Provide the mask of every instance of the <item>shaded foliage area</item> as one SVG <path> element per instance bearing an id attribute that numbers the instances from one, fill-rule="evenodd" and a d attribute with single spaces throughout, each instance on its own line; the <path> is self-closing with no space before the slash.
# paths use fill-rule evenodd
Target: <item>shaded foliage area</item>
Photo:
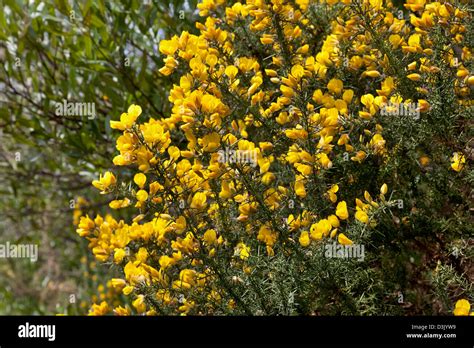
<path id="1" fill-rule="evenodd" d="M 74 236 L 71 221 L 79 196 L 85 196 L 95 201 L 87 206 L 87 210 L 98 211 L 108 202 L 90 191 L 90 183 L 94 173 L 109 165 L 108 160 L 114 151 L 109 124 L 110 120 L 120 114 L 125 105 L 135 101 L 145 105 L 157 116 L 169 112 L 166 93 L 172 82 L 158 73 L 156 68 L 161 57 L 157 47 L 161 38 L 183 30 L 194 30 L 196 1 L 27 1 L 4 0 L 0 13 L 0 129 L 1 133 L 0 158 L 0 234 L 2 241 L 39 243 L 40 247 L 40 261 L 34 265 L 0 261 L 0 271 L 11 276 L 1 276 L 0 313 L 51 313 L 58 302 L 61 308 L 68 306 L 69 294 L 76 294 L 78 298 L 89 298 L 82 291 L 100 283 L 86 280 L 100 271 L 95 269 L 86 278 L 82 272 L 87 272 L 86 262 L 80 263 L 81 256 L 86 255 L 85 244 Z M 95 118 L 88 115 L 58 115 L 56 105 L 65 101 L 72 103 L 89 103 L 95 106 Z"/>

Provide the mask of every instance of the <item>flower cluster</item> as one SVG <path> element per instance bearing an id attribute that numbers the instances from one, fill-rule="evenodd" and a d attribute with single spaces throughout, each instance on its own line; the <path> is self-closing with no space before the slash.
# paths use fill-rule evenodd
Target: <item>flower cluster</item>
<path id="1" fill-rule="evenodd" d="M 259 291 L 253 284 L 255 276 L 273 283 L 272 272 L 261 271 L 262 265 L 278 255 L 298 260 L 301 273 L 312 267 L 309 259 L 327 242 L 348 245 L 362 241 L 396 203 L 388 191 L 395 183 L 389 164 L 398 151 L 397 143 L 386 138 L 381 109 L 388 104 L 415 103 L 422 118 L 428 116 L 433 106 L 428 98 L 444 69 L 451 69 L 455 76 L 450 87 L 459 105 L 472 104 L 472 51 L 463 45 L 469 13 L 448 3 L 408 0 L 403 11 L 383 0 L 269 1 L 249 0 L 228 5 L 224 0 L 204 0 L 197 6 L 205 21 L 196 24 L 200 35 L 185 33 L 160 42 L 159 50 L 165 56 L 161 74 L 175 76 L 178 82 L 168 93 L 173 112 L 164 118 L 143 117 L 141 106 L 133 105 L 110 126 L 122 132 L 115 143 L 119 153 L 113 160 L 114 165 L 135 167 L 137 172 L 127 185 L 109 171 L 92 184 L 102 192 L 116 195 L 110 206 L 114 210 L 126 208 L 136 212 L 129 223 L 112 216 L 81 217 L 77 232 L 88 239 L 93 253 L 98 261 L 114 263 L 123 271 L 123 278 L 112 279 L 111 284 L 131 298 L 131 307 L 115 307 L 116 314 L 196 314 L 249 313 L 244 287 Z M 252 151 L 256 154 L 256 164 L 222 161 L 218 152 L 226 149 Z M 452 169 L 459 172 L 467 167 L 466 158 L 458 150 L 452 159 Z M 441 50 L 433 35 L 438 29 L 448 38 Z M 421 170 L 431 162 L 430 154 L 426 150 L 420 158 Z M 91 309 L 96 315 L 110 310 L 105 302 Z M 450 152 L 445 154 L 443 165 L 449 169 Z M 371 177 L 372 173 L 385 171 L 384 179 Z"/>

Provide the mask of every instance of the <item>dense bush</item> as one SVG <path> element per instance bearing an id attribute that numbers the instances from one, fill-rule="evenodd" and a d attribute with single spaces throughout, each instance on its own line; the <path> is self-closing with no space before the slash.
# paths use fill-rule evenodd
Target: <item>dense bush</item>
<path id="1" fill-rule="evenodd" d="M 470 17 L 468 10 L 441 3 L 408 2 L 403 10 L 379 1 L 350 2 L 250 1 L 227 6 L 223 1 L 205 1 L 198 6 L 206 22 L 197 24 L 200 36 L 183 33 L 160 43 L 160 51 L 168 56 L 160 73 L 180 77 L 168 96 L 173 108 L 170 116 L 138 123 L 142 109 L 134 104 L 111 126 L 124 132 L 117 140 L 118 155 L 112 161 L 119 166 L 134 166 L 139 170 L 129 185 L 108 172 L 93 184 L 103 192 L 116 195 L 110 206 L 117 210 L 132 206 L 138 213 L 130 223 L 109 216 L 81 219 L 79 234 L 88 238 L 97 260 L 115 263 L 124 273 L 124 279 L 112 279 L 112 284 L 130 297 L 135 313 L 232 314 L 360 314 L 445 313 L 451 310 L 454 297 L 472 296 L 472 226 L 468 205 L 472 173 L 466 165 L 473 153 L 469 143 L 473 77 L 469 73 L 472 68 Z M 326 246 L 334 241 L 342 245 L 360 244 L 368 250 L 365 260 L 328 258 Z M 105 302 L 92 308 L 91 314 L 103 314 L 111 310 Z M 130 306 L 114 308 L 117 314 L 131 313 Z M 234 149 L 242 155 L 232 157 Z"/>
<path id="2" fill-rule="evenodd" d="M 110 281 L 129 298 L 113 311 L 117 314 L 293 314 L 320 315 L 343 314 L 424 314 L 451 313 L 457 298 L 473 299 L 473 226 L 469 208 L 473 175 L 469 163 L 472 158 L 472 89 L 474 85 L 472 47 L 472 10 L 461 4 L 412 0 L 400 7 L 381 0 L 328 1 L 286 0 L 231 2 L 206 0 L 197 5 L 204 20 L 196 24 L 200 35 L 185 32 L 160 42 L 160 50 L 166 57 L 160 73 L 173 77 L 177 84 L 168 92 L 173 111 L 163 117 L 133 104 L 110 127 L 122 131 L 115 144 L 119 154 L 113 158 L 114 165 L 135 168 L 134 177 L 107 172 L 92 184 L 115 199 L 109 206 L 114 209 L 135 212 L 131 220 L 114 219 L 114 215 L 82 217 L 77 232 L 90 241 L 90 248 L 99 261 L 113 264 L 124 276 Z M 328 245 L 339 250 L 339 245 L 365 247 L 361 258 L 341 258 L 328 255 Z M 105 302 L 92 308 L 91 314 L 107 314 L 114 308 Z M 460 303 L 458 313 L 465 312 L 466 301 Z M 152 117 L 142 121 L 143 113 Z"/>

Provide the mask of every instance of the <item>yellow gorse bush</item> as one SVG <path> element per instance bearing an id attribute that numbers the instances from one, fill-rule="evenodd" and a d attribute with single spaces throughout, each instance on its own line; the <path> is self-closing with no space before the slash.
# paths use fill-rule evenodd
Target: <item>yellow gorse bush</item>
<path id="1" fill-rule="evenodd" d="M 369 166 L 384 169 L 397 154 L 397 145 L 386 141 L 381 113 L 387 105 L 414 105 L 421 118 L 433 108 L 428 100 L 431 87 L 442 69 L 451 69 L 457 77 L 449 87 L 459 105 L 470 105 L 474 77 L 467 67 L 472 61 L 472 51 L 464 45 L 465 24 L 471 16 L 468 12 L 447 2 L 407 1 L 403 12 L 388 1 L 374 0 L 367 1 L 251 0 L 232 4 L 222 0 L 205 0 L 197 6 L 205 21 L 196 24 L 199 36 L 184 32 L 160 43 L 159 50 L 165 56 L 161 74 L 177 76 L 169 95 L 172 111 L 168 118 L 142 120 L 141 106 L 133 105 L 110 126 L 122 132 L 115 143 L 119 153 L 112 161 L 117 166 L 128 166 L 138 170 L 128 185 L 108 171 L 92 184 L 103 193 L 115 194 L 111 209 L 129 208 L 136 212 L 131 221 L 117 220 L 111 215 L 81 218 L 77 232 L 90 241 L 90 247 L 97 260 L 116 264 L 123 273 L 123 279 L 112 279 L 112 285 L 130 297 L 130 304 L 111 309 L 105 302 L 92 308 L 91 314 L 117 313 L 175 314 L 270 313 L 279 312 L 264 304 L 267 289 L 255 284 L 256 277 L 266 283 L 276 282 L 274 273 L 261 267 L 281 257 L 292 262 L 303 273 L 311 269 L 318 250 L 327 243 L 354 245 L 380 223 L 378 217 L 397 204 L 385 181 L 365 188 L 363 181 L 372 174 L 362 168 Z M 459 172 L 467 167 L 466 159 L 459 151 L 453 154 L 445 153 L 444 167 Z M 438 27 L 448 39 L 441 52 L 432 35 Z M 424 152 L 421 167 L 429 166 L 431 156 Z M 250 301 L 246 297 L 245 287 L 256 295 Z M 401 223 L 410 224 L 406 217 Z"/>

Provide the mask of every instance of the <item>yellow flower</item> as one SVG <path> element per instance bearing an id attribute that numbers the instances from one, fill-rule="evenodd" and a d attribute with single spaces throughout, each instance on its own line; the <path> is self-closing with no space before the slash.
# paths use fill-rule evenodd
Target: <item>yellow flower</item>
<path id="1" fill-rule="evenodd" d="M 349 104 L 352 100 L 354 95 L 354 91 L 349 89 L 350 90 L 345 90 L 342 97 L 345 102 Z"/>
<path id="2" fill-rule="evenodd" d="M 385 195 L 387 193 L 388 189 L 388 187 L 386 183 L 384 183 L 380 189 L 380 193 L 383 195 Z"/>
<path id="3" fill-rule="evenodd" d="M 370 70 L 365 72 L 364 71 L 364 75 L 372 78 L 377 78 L 381 76 L 380 72 L 379 72 L 376 70 Z"/>
<path id="4" fill-rule="evenodd" d="M 331 79 L 328 84 L 327 87 L 329 91 L 335 94 L 339 94 L 342 92 L 343 88 L 343 83 L 341 80 L 337 79 Z"/>
<path id="5" fill-rule="evenodd" d="M 308 165 L 304 164 L 296 163 L 295 166 L 297 170 L 301 173 L 306 176 L 309 176 L 312 172 L 312 167 Z"/>
<path id="6" fill-rule="evenodd" d="M 179 275 L 179 280 L 185 283 L 190 285 L 188 286 L 194 286 L 196 283 L 196 271 L 191 269 L 182 269 Z"/>
<path id="7" fill-rule="evenodd" d="M 430 105 L 429 102 L 423 99 L 419 99 L 418 101 L 420 112 L 423 112 L 421 113 L 428 111 L 430 109 Z"/>
<path id="8" fill-rule="evenodd" d="M 295 192 L 297 196 L 302 198 L 306 197 L 306 192 L 304 184 L 305 183 L 301 180 L 299 180 L 295 182 Z"/>
<path id="9" fill-rule="evenodd" d="M 466 84 L 470 86 L 474 86 L 474 76 L 470 76 L 466 78 Z"/>
<path id="10" fill-rule="evenodd" d="M 347 208 L 347 205 L 345 201 L 341 201 L 343 202 L 339 202 L 336 209 L 336 215 L 342 220 L 348 219 L 349 215 Z"/>
<path id="11" fill-rule="evenodd" d="M 127 316 L 131 315 L 131 312 L 129 308 L 121 307 L 123 306 L 119 306 L 115 308 L 114 309 L 113 311 L 115 315 L 120 316 Z"/>
<path id="12" fill-rule="evenodd" d="M 368 223 L 369 219 L 368 214 L 361 210 L 357 210 L 355 214 L 355 218 L 359 221 L 366 224 Z"/>
<path id="13" fill-rule="evenodd" d="M 407 69 L 411 71 L 416 69 L 417 63 L 418 62 L 414 61 L 413 62 L 407 65 Z"/>
<path id="14" fill-rule="evenodd" d="M 119 290 L 122 290 L 126 285 L 126 281 L 124 279 L 118 278 L 112 278 L 111 280 L 111 284 L 113 288 L 115 288 Z"/>
<path id="15" fill-rule="evenodd" d="M 171 159 L 176 160 L 174 161 L 178 160 L 181 155 L 181 152 L 178 147 L 174 146 L 170 146 L 167 151 Z"/>
<path id="16" fill-rule="evenodd" d="M 322 219 L 316 223 L 311 226 L 310 230 L 311 234 L 311 239 L 316 240 L 322 239 L 323 236 L 328 236 L 332 228 L 332 226 L 328 219 Z"/>
<path id="17" fill-rule="evenodd" d="M 146 308 L 145 299 L 144 295 L 138 295 L 136 299 L 132 302 L 133 307 L 136 309 L 139 314 L 146 312 Z"/>
<path id="18" fill-rule="evenodd" d="M 377 90 L 378 95 L 389 96 L 394 89 L 395 87 L 395 85 L 393 77 L 388 77 L 382 82 L 382 86 L 381 90 Z"/>
<path id="19" fill-rule="evenodd" d="M 405 5 L 404 3 L 405 8 L 409 9 L 414 12 L 414 11 L 418 11 L 423 9 L 425 5 L 426 1 L 427 0 L 407 0 L 406 3 Z"/>
<path id="20" fill-rule="evenodd" d="M 352 245 L 353 243 L 349 238 L 342 233 L 341 232 L 338 236 L 338 242 L 343 245 Z"/>
<path id="21" fill-rule="evenodd" d="M 179 44 L 177 39 L 172 39 L 170 40 L 162 40 L 159 45 L 159 49 L 161 53 L 169 56 L 174 54 L 178 49 L 178 44 Z"/>
<path id="22" fill-rule="evenodd" d="M 337 201 L 337 197 L 336 193 L 338 192 L 339 188 L 340 187 L 336 184 L 334 185 L 332 185 L 330 189 L 327 192 L 327 194 L 331 202 L 334 203 Z"/>
<path id="23" fill-rule="evenodd" d="M 308 137 L 308 133 L 303 129 L 287 129 L 289 130 L 285 130 L 285 134 L 288 138 L 296 140 L 299 139 L 305 139 Z"/>
<path id="24" fill-rule="evenodd" d="M 159 72 L 166 76 L 169 76 L 174 70 L 178 65 L 178 61 L 173 57 L 170 56 L 164 59 L 165 64 L 166 65 L 159 69 Z"/>
<path id="25" fill-rule="evenodd" d="M 238 72 L 238 68 L 232 65 L 228 66 L 227 66 L 225 70 L 225 74 L 228 76 L 230 80 L 234 80 Z"/>
<path id="26" fill-rule="evenodd" d="M 103 177 L 101 174 L 99 180 L 94 180 L 92 183 L 93 186 L 100 190 L 101 190 L 101 194 L 107 193 L 105 191 L 111 186 L 115 185 L 116 183 L 116 179 L 114 175 L 110 172 L 106 172 Z"/>
<path id="27" fill-rule="evenodd" d="M 310 244 L 311 241 L 310 238 L 308 231 L 303 231 L 300 236 L 299 238 L 299 242 L 301 246 L 306 247 Z"/>
<path id="28" fill-rule="evenodd" d="M 268 226 L 265 225 L 260 227 L 259 232 L 257 236 L 257 239 L 266 243 L 266 245 L 270 247 L 274 245 L 277 239 L 277 234 L 268 227 Z"/>
<path id="29" fill-rule="evenodd" d="M 281 85 L 280 88 L 280 90 L 284 97 L 291 98 L 295 96 L 295 90 L 294 92 L 293 88 L 283 85 Z"/>
<path id="30" fill-rule="evenodd" d="M 326 154 L 327 153 L 319 153 L 317 156 L 318 161 L 322 166 L 323 168 L 328 169 L 332 168 L 332 162 Z"/>
<path id="31" fill-rule="evenodd" d="M 250 254 L 250 248 L 242 242 L 237 245 L 237 251 L 238 255 L 242 260 L 246 260 L 249 258 Z"/>
<path id="32" fill-rule="evenodd" d="M 418 73 L 415 73 L 407 75 L 407 78 L 413 81 L 420 81 L 421 79 L 421 75 L 417 74 Z"/>
<path id="33" fill-rule="evenodd" d="M 369 120 L 373 117 L 369 112 L 363 111 L 359 111 L 359 116 L 364 119 Z"/>
<path id="34" fill-rule="evenodd" d="M 152 122 L 144 124 L 140 127 L 144 138 L 145 142 L 151 145 L 153 145 L 158 142 L 163 143 L 161 144 L 166 144 L 169 138 L 169 133 L 165 132 L 163 126 L 157 122 L 151 123 Z"/>
<path id="35" fill-rule="evenodd" d="M 131 294 L 133 292 L 134 288 L 133 286 L 125 286 L 122 291 L 123 294 L 127 296 Z"/>
<path id="36" fill-rule="evenodd" d="M 116 248 L 114 254 L 114 262 L 118 264 L 119 262 L 120 264 L 126 255 L 126 253 L 124 249 L 122 248 Z"/>
<path id="37" fill-rule="evenodd" d="M 93 220 L 88 217 L 90 216 L 86 215 L 85 218 L 83 215 L 80 219 L 80 220 L 77 231 L 76 232 L 82 237 L 88 236 L 91 230 L 95 228 L 95 224 Z"/>
<path id="38" fill-rule="evenodd" d="M 104 301 L 99 304 L 93 304 L 88 314 L 90 316 L 101 316 L 107 314 L 110 310 L 110 308 L 106 301 Z"/>
<path id="39" fill-rule="evenodd" d="M 145 184 L 147 179 L 145 175 L 142 173 L 137 173 L 134 177 L 134 179 L 133 179 L 135 183 L 138 187 L 143 188 Z"/>
<path id="40" fill-rule="evenodd" d="M 367 156 L 365 152 L 363 151 L 358 151 L 356 154 L 356 156 L 351 157 L 351 160 L 357 162 L 361 163 L 366 157 Z"/>
<path id="41" fill-rule="evenodd" d="M 338 217 L 335 215 L 329 215 L 331 216 L 327 216 L 329 217 L 327 218 L 330 223 L 332 227 L 339 227 L 340 225 L 340 223 Z"/>
<path id="42" fill-rule="evenodd" d="M 213 229 L 208 229 L 204 234 L 203 239 L 206 243 L 208 245 L 213 245 L 216 243 L 217 239 L 217 235 L 215 230 Z"/>
<path id="43" fill-rule="evenodd" d="M 177 221 L 171 224 L 171 225 L 174 231 L 178 234 L 180 234 L 184 232 L 186 228 L 187 224 L 186 220 L 184 216 L 180 216 L 175 220 Z"/>
<path id="44" fill-rule="evenodd" d="M 205 135 L 202 139 L 202 146 L 204 151 L 208 152 L 212 152 L 216 150 L 220 145 L 220 141 L 221 139 L 218 133 L 213 132 L 213 133 Z"/>
<path id="45" fill-rule="evenodd" d="M 148 193 L 144 190 L 140 190 L 136 193 L 136 197 L 139 202 L 145 202 L 148 198 Z"/>
<path id="46" fill-rule="evenodd" d="M 305 74 L 305 70 L 304 69 L 301 65 L 297 64 L 291 68 L 291 75 L 298 80 L 302 78 Z"/>
<path id="47" fill-rule="evenodd" d="M 166 255 L 162 255 L 159 260 L 159 263 L 162 270 L 163 268 L 163 270 L 175 264 L 176 262 L 176 260 L 172 257 L 170 257 Z"/>
<path id="48" fill-rule="evenodd" d="M 466 159 L 464 155 L 454 151 L 453 156 L 451 159 L 452 165 L 451 163 L 451 168 L 457 172 L 460 172 L 464 167 L 465 162 L 466 164 Z"/>
<path id="49" fill-rule="evenodd" d="M 109 207 L 113 209 L 119 209 L 124 208 L 129 206 L 131 202 L 128 198 L 126 198 L 122 200 L 114 200 L 109 203 Z"/>
<path id="50" fill-rule="evenodd" d="M 182 315 L 189 313 L 189 310 L 190 312 L 193 307 L 194 309 L 195 303 L 194 301 L 189 301 L 185 299 L 183 302 L 183 306 L 182 304 L 178 309 L 179 311 L 183 313 Z M 199 7 L 199 4 L 198 5 Z"/>
<path id="51" fill-rule="evenodd" d="M 196 192 L 192 199 L 191 206 L 192 209 L 202 210 L 206 208 L 207 206 L 207 197 L 206 193 L 202 192 Z"/>
<path id="52" fill-rule="evenodd" d="M 143 247 L 142 246 L 136 254 L 136 260 L 143 263 L 146 262 L 146 261 L 148 257 L 148 252 L 146 248 Z"/>
<path id="53" fill-rule="evenodd" d="M 469 302 L 465 299 L 461 299 L 456 302 L 455 308 L 453 312 L 455 316 L 468 316 L 470 311 L 471 306 Z"/>
<path id="54" fill-rule="evenodd" d="M 431 161 L 429 157 L 427 156 L 421 156 L 419 159 L 420 165 L 424 167 L 427 167 L 430 163 Z"/>
<path id="55" fill-rule="evenodd" d="M 135 119 L 139 117 L 142 112 L 141 106 L 133 104 L 128 108 L 127 112 L 129 115 L 131 117 Z"/>
<path id="56" fill-rule="evenodd" d="M 133 104 L 129 107 L 129 108 L 127 113 L 123 113 L 120 118 L 120 121 L 110 121 L 110 124 L 111 128 L 121 130 L 125 130 L 131 128 L 132 126 L 140 115 L 142 111 L 141 107 L 137 105 Z"/>

